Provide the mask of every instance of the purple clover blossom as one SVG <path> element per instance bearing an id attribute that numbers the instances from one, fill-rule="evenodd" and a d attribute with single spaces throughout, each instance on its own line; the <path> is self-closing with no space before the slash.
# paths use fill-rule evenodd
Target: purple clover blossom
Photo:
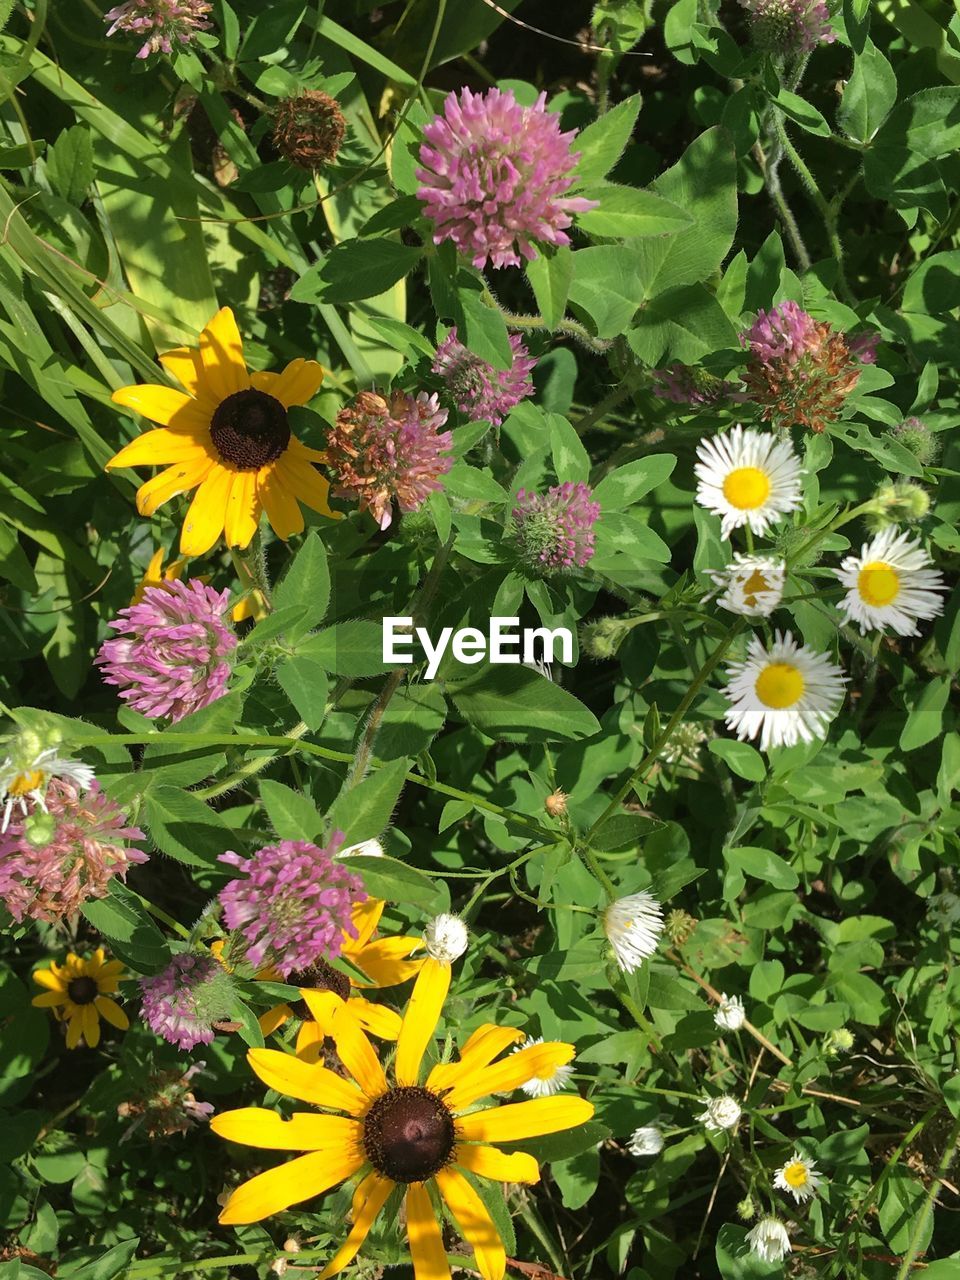
<path id="1" fill-rule="evenodd" d="M 722 400 L 743 401 L 745 397 L 736 391 L 734 384 L 719 378 L 698 367 L 674 364 L 668 367 L 651 370 L 653 393 L 670 402 L 700 407 L 714 405 Z"/>
<path id="2" fill-rule="evenodd" d="M 793 365 L 807 352 L 819 346 L 820 338 L 816 321 L 794 301 L 788 300 L 777 304 L 768 311 L 760 309 L 751 328 L 741 335 L 741 340 L 748 345 L 751 353 L 764 363 L 776 360 L 783 360 Z"/>
<path id="3" fill-rule="evenodd" d="M 561 132 L 558 115 L 547 110 L 543 92 L 531 107 L 519 105 L 512 92 L 492 88 L 479 95 L 467 88 L 448 94 L 441 114 L 425 126 L 417 177 L 421 184 L 418 194 L 427 217 L 434 223 L 434 244 L 449 240 L 477 267 L 518 265 L 537 256 L 534 241 L 566 246 L 572 213 L 594 208 L 597 202 L 565 195 L 573 183 L 573 171 L 580 154 L 570 151 L 575 131 Z"/>
<path id="4" fill-rule="evenodd" d="M 847 337 L 848 350 L 863 364 L 870 365 L 876 364 L 877 358 L 877 348 L 881 339 L 880 333 L 876 331 L 868 331 L 851 337 Z"/>
<path id="5" fill-rule="evenodd" d="M 173 957 L 170 963 L 158 976 L 140 978 L 143 1018 L 158 1036 L 188 1051 L 199 1044 L 210 1044 L 214 1038 L 214 1024 L 227 1018 L 232 1012 L 234 1000 L 233 985 L 228 973 L 213 956 L 184 953 Z"/>
<path id="6" fill-rule="evenodd" d="M 455 326 L 438 347 L 432 367 L 433 372 L 442 378 L 456 401 L 458 410 L 472 421 L 487 420 L 497 427 L 516 405 L 533 394 L 534 388 L 530 375 L 536 363 L 518 334 L 508 335 L 513 359 L 508 370 L 499 370 L 473 353 L 459 341 Z"/>
<path id="7" fill-rule="evenodd" d="M 121 698 L 134 709 L 152 718 L 167 717 L 174 723 L 225 695 L 231 668 L 226 658 L 237 646 L 236 636 L 222 620 L 229 606 L 229 592 L 217 592 L 195 578 L 187 582 L 171 581 L 145 589 L 140 603 L 122 609 L 110 626 L 121 635 L 103 642 L 96 661 L 102 670 L 105 683 L 119 687 Z"/>
<path id="8" fill-rule="evenodd" d="M 831 27 L 829 10 L 824 0 L 740 0 L 748 13 L 753 37 L 758 47 L 770 52 L 786 54 L 810 53 L 821 43 L 832 43 L 837 38 Z"/>
<path id="9" fill-rule="evenodd" d="M 219 894 L 228 928 L 239 931 L 246 942 L 246 957 L 255 967 L 271 962 L 284 977 L 309 968 L 319 960 L 339 955 L 344 935 L 358 936 L 351 919 L 352 905 L 366 897 L 361 878 L 334 860 L 345 836 L 337 830 L 322 849 L 310 842 L 285 840 L 263 848 L 247 860 L 230 851 L 219 856 L 221 861 L 242 870 L 244 877 L 229 881 Z"/>
<path id="10" fill-rule="evenodd" d="M 544 496 L 520 489 L 512 513 L 516 543 L 521 560 L 534 572 L 543 573 L 559 572 L 586 565 L 594 554 L 595 542 L 594 526 L 601 513 L 600 505 L 593 500 L 592 491 L 585 483 L 566 483 L 550 488 Z"/>
<path id="11" fill-rule="evenodd" d="M 213 7 L 207 0 L 127 0 L 106 13 L 103 20 L 112 23 L 106 34 L 110 37 L 119 31 L 146 38 L 136 55 L 138 59 L 145 59 L 155 52 L 172 53 L 176 45 L 189 43 L 197 30 L 209 30 L 212 24 L 205 19 Z"/>

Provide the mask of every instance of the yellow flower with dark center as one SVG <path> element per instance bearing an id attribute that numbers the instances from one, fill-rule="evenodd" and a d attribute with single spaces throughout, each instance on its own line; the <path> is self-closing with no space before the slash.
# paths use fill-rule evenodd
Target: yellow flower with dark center
<path id="1" fill-rule="evenodd" d="M 181 580 L 186 563 L 185 558 L 178 558 L 167 564 L 164 547 L 158 547 L 151 559 L 146 570 L 138 585 L 130 602 L 131 606 L 140 603 L 147 588 L 163 586 L 167 582 Z"/>
<path id="2" fill-rule="evenodd" d="M 282 373 L 248 372 L 243 356 L 242 341 L 231 308 L 222 308 L 202 332 L 198 349 L 178 348 L 159 357 L 165 368 L 179 380 L 185 391 L 151 383 L 120 388 L 111 398 L 159 424 L 120 450 L 107 464 L 108 468 L 158 464 L 167 468 L 141 486 L 136 496 L 139 513 L 150 517 L 164 502 L 196 488 L 181 531 L 180 550 L 185 557 L 205 554 L 224 531 L 228 546 L 246 548 L 257 531 L 262 511 L 279 537 L 286 539 L 305 528 L 299 502 L 323 514 L 332 515 L 327 502 L 329 485 L 312 464 L 325 456 L 301 443 L 290 431 L 288 408 L 308 403 L 322 384 L 323 371 L 317 362 L 294 359 Z"/>
<path id="3" fill-rule="evenodd" d="M 76 1048 L 82 1039 L 88 1047 L 94 1048 L 100 1040 L 100 1017 L 120 1030 L 128 1029 L 130 1020 L 113 998 L 124 969 L 122 963 L 116 960 L 107 961 L 104 950 L 100 948 L 89 958 L 83 959 L 69 952 L 62 966 L 52 961 L 49 969 L 35 971 L 33 980 L 47 990 L 32 999 L 33 1006 L 51 1009 L 56 1019 L 67 1023 L 66 1042 L 68 1049 Z"/>
<path id="4" fill-rule="evenodd" d="M 486 1023 L 469 1037 L 457 1062 L 436 1064 L 420 1085 L 422 1057 L 433 1038 L 450 982 L 451 968 L 431 957 L 424 962 L 402 1021 L 390 1082 L 357 1020 L 340 1012 L 332 1018 L 332 1035 L 341 1061 L 351 1080 L 278 1051 L 253 1049 L 247 1055 L 254 1072 L 270 1088 L 340 1115 L 300 1112 L 287 1119 L 263 1108 L 246 1108 L 214 1116 L 210 1126 L 223 1138 L 255 1147 L 306 1153 L 245 1182 L 232 1193 L 219 1219 L 227 1225 L 255 1222 L 314 1197 L 359 1173 L 352 1206 L 353 1225 L 346 1241 L 317 1279 L 337 1275 L 352 1261 L 395 1187 L 405 1187 L 407 1237 L 417 1280 L 448 1280 L 450 1274 L 432 1194 L 437 1193 L 472 1250 L 483 1280 L 501 1280 L 505 1270 L 505 1248 L 489 1211 L 465 1173 L 500 1182 L 538 1182 L 538 1161 L 524 1152 L 505 1153 L 490 1144 L 523 1140 L 577 1126 L 592 1117 L 593 1105 L 579 1097 L 562 1095 L 470 1111 L 479 1100 L 514 1088 L 571 1060 L 574 1046 L 560 1043 L 539 1043 L 497 1060 L 498 1055 L 524 1037 L 522 1032 Z"/>
<path id="5" fill-rule="evenodd" d="M 322 961 L 308 971 L 291 975 L 284 980 L 274 968 L 262 970 L 256 975 L 260 980 L 283 981 L 301 988 L 302 1001 L 297 1005 L 279 1004 L 262 1014 L 259 1020 L 263 1035 L 269 1035 L 295 1016 L 304 1020 L 296 1038 L 297 1055 L 312 1062 L 319 1060 L 323 1039 L 331 1035 L 334 1015 L 340 1012 L 355 1019 L 362 1029 L 383 1039 L 396 1040 L 401 1026 L 400 1016 L 391 1009 L 364 998 L 361 991 L 398 985 L 414 976 L 424 964 L 423 959 L 410 959 L 412 953 L 423 945 L 421 937 L 411 936 L 373 938 L 386 904 L 383 900 L 369 897 L 352 907 L 352 922 L 357 931 L 356 939 L 344 932 L 341 955 L 356 969 L 364 973 L 366 980 L 346 973 Z"/>

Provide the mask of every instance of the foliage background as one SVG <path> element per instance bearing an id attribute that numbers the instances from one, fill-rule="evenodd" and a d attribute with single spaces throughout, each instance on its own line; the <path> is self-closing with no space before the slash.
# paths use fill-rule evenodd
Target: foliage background
<path id="1" fill-rule="evenodd" d="M 710 2 L 501 5 L 574 45 L 517 28 L 483 3 L 215 3 L 215 30 L 175 58 L 136 63 L 125 39 L 106 40 L 99 6 L 6 3 L 0 47 L 0 340 L 4 409 L 0 502 L 0 669 L 5 703 L 69 717 L 65 732 L 149 833 L 154 860 L 75 925 L 83 948 L 102 935 L 135 974 L 155 972 L 222 883 L 218 853 L 344 826 L 351 841 L 381 835 L 394 861 L 365 871 L 400 928 L 454 904 L 475 932 L 446 1015 L 451 1028 L 497 1017 L 578 1044 L 578 1084 L 598 1105 L 597 1123 L 552 1147 L 556 1161 L 540 1189 L 510 1193 L 511 1253 L 567 1277 L 762 1277 L 782 1272 L 744 1253 L 740 1200 L 768 1201 L 770 1175 L 800 1141 L 829 1178 L 799 1224 L 790 1274 L 886 1277 L 960 1275 L 959 1201 L 948 1172 L 959 1130 L 956 941 L 926 910 L 930 896 L 954 885 L 960 743 L 950 702 L 960 656 L 957 596 L 918 642 L 864 642 L 817 599 L 790 605 L 793 627 L 820 649 L 841 644 L 854 692 L 826 742 L 766 757 L 725 737 L 717 682 L 694 683 L 727 623 L 700 605 L 704 570 L 724 562 L 716 520 L 692 506 L 692 453 L 703 432 L 735 419 L 736 406 L 689 412 L 652 394 L 649 369 L 676 360 L 723 375 L 741 363 L 737 334 L 757 309 L 789 297 L 843 329 L 866 323 L 883 335 L 879 357 L 826 435 L 806 438 L 805 529 L 870 496 L 885 475 L 921 480 L 934 500 L 922 531 L 945 568 L 958 552 L 956 415 L 960 20 L 947 3 L 845 0 L 799 83 L 751 49 L 743 10 Z M 102 464 L 137 427 L 109 403 L 112 389 L 153 375 L 156 351 L 191 340 L 220 304 L 233 305 L 257 368 L 308 354 L 330 370 L 322 393 L 296 426 L 313 443 L 354 390 L 393 378 L 407 388 L 427 383 L 438 323 L 456 322 L 477 354 L 502 360 L 509 319 L 540 357 L 536 395 L 495 436 L 461 423 L 446 495 L 381 538 L 364 517 L 313 523 L 301 543 L 267 547 L 276 613 L 243 644 L 244 675 L 228 698 L 169 731 L 122 710 L 89 665 L 109 621 L 128 601 L 157 543 L 173 545 L 178 512 L 136 517 L 131 473 L 105 475 Z M 239 1176 L 236 1152 L 202 1129 L 151 1144 L 117 1113 L 151 1074 L 185 1062 L 140 1025 L 96 1052 L 67 1053 L 44 1012 L 30 1008 L 31 971 L 75 941 L 58 930 L 7 924 L 0 975 L 0 1216 L 7 1232 L 2 1277 L 265 1276 L 291 1235 L 313 1265 L 340 1235 L 344 1196 L 237 1233 L 216 1227 L 216 1197 Z M 569 249 L 488 281 L 429 244 L 414 196 L 419 131 L 449 88 L 497 81 L 528 102 L 542 86 L 580 138 L 582 185 L 602 202 Z M 380 616 L 405 611 L 431 563 L 440 577 L 429 627 L 485 625 L 491 612 L 574 626 L 611 614 L 635 620 L 614 659 L 555 669 L 553 681 L 517 668 L 443 669 L 436 683 L 391 682 L 380 656 Z M 568 479 L 597 483 L 605 514 L 590 572 L 549 588 L 511 570 L 501 539 L 513 492 Z M 692 918 L 688 934 L 627 982 L 606 966 L 595 918 L 604 891 L 580 856 L 587 844 L 622 894 L 646 887 Z M 266 117 L 276 99 L 321 85 L 339 97 L 351 126 L 345 152 L 314 184 L 271 152 Z M 239 1009 L 243 1030 L 206 1049 L 197 1094 L 225 1109 L 255 1096 L 242 1058 L 255 1020 Z M 703 986 L 744 996 L 752 1023 L 790 1062 L 717 1031 Z M 734 1144 L 708 1137 L 694 1119 L 708 1084 L 745 1096 L 746 1120 Z M 765 163 L 781 125 L 802 160 L 776 170 L 811 261 L 783 233 Z M 923 468 L 888 430 L 913 413 L 944 440 L 940 465 Z M 669 764 L 665 728 L 680 705 L 711 737 L 692 759 Z M 640 1163 L 623 1149 L 630 1131 L 657 1119 L 669 1133 L 662 1157 Z M 403 1239 L 389 1228 L 376 1232 L 360 1275 L 403 1261 Z M 546 815 L 543 800 L 557 785 L 569 793 L 570 828 Z M 856 1038 L 850 1055 L 829 1055 L 824 1037 L 846 1025 Z M 230 559 L 213 554 L 199 571 L 235 585 Z M 832 561 L 860 534 L 849 529 L 820 543 Z M 363 734 L 378 697 L 384 718 L 374 744 Z M 825 581 L 809 562 L 799 577 L 814 593 Z M 307 726 L 298 744 L 282 737 L 297 719 Z"/>

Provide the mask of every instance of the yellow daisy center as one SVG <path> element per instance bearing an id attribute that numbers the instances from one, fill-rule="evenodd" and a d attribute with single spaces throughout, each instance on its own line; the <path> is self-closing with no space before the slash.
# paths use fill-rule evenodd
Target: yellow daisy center
<path id="1" fill-rule="evenodd" d="M 882 561 L 872 561 L 862 567 L 858 577 L 858 591 L 863 601 L 870 607 L 881 607 L 891 604 L 900 593 L 900 576 L 892 566 Z"/>
<path id="2" fill-rule="evenodd" d="M 758 602 L 757 598 L 759 594 L 771 590 L 770 586 L 761 571 L 755 569 L 743 584 L 744 602 L 748 607 L 755 607 Z"/>
<path id="3" fill-rule="evenodd" d="M 793 1161 L 786 1165 L 783 1172 L 784 1179 L 792 1188 L 800 1188 L 806 1185 L 808 1178 L 808 1172 L 804 1163 L 800 1161 Z"/>
<path id="4" fill-rule="evenodd" d="M 732 470 L 724 479 L 722 488 L 725 497 L 732 506 L 739 510 L 753 510 L 762 506 L 769 496 L 771 489 L 769 477 L 759 468 L 748 466 Z"/>
<path id="5" fill-rule="evenodd" d="M 805 684 L 802 674 L 795 666 L 787 663 L 769 663 L 757 676 L 755 684 L 755 693 L 764 706 L 774 709 L 784 709 L 795 705 L 803 695 Z"/>
<path id="6" fill-rule="evenodd" d="M 10 796 L 17 797 L 25 796 L 40 788 L 44 779 L 44 773 L 38 769 L 17 775 L 7 789 Z"/>

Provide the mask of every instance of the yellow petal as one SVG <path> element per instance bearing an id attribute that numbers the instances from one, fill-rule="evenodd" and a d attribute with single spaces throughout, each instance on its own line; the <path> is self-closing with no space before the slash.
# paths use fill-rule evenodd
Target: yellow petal
<path id="1" fill-rule="evenodd" d="M 114 403 L 131 409 L 164 427 L 172 427 L 184 432 L 208 430 L 210 419 L 193 398 L 180 391 L 157 384 L 139 384 L 122 388 L 113 393 L 112 399 Z M 114 458 L 109 465 L 114 466 L 120 465 Z"/>
<path id="2" fill-rule="evenodd" d="M 369 896 L 353 905 L 351 912 L 351 923 L 357 932 L 357 938 L 351 938 L 345 934 L 343 946 L 344 954 L 351 955 L 357 954 L 371 939 L 379 923 L 386 905 L 385 901 Z"/>
<path id="3" fill-rule="evenodd" d="M 68 995 L 63 991 L 56 991 L 50 990 L 32 998 L 31 1003 L 34 1007 L 45 1008 L 50 1008 L 65 1004 L 68 1000 Z"/>
<path id="4" fill-rule="evenodd" d="M 202 484 L 217 464 L 207 455 L 199 450 L 191 461 L 175 464 L 140 486 L 137 493 L 137 508 L 140 514 L 149 517 L 165 502 Z"/>
<path id="5" fill-rule="evenodd" d="M 425 1048 L 433 1037 L 450 984 L 451 967 L 430 957 L 424 964 L 418 976 L 406 1010 L 398 1040 L 395 1067 L 396 1080 L 399 1085 L 416 1085 Z"/>
<path id="6" fill-rule="evenodd" d="M 517 1029 L 490 1024 L 484 1024 L 473 1032 L 461 1050 L 458 1062 L 437 1064 L 428 1075 L 427 1086 L 433 1089 L 444 1089 L 480 1068 L 487 1065 L 506 1048 L 524 1039 L 524 1033 Z"/>
<path id="7" fill-rule="evenodd" d="M 124 966 L 122 961 L 116 960 L 112 960 L 105 963 L 101 968 L 100 973 L 101 977 L 117 977 L 123 973 Z"/>
<path id="8" fill-rule="evenodd" d="M 454 1163 L 480 1176 L 494 1181 L 533 1184 L 540 1180 L 540 1172 L 536 1159 L 527 1153 L 519 1152 L 507 1154 L 488 1145 L 457 1145 L 454 1155 Z"/>
<path id="9" fill-rule="evenodd" d="M 361 1167 L 364 1157 L 352 1147 L 342 1150 L 326 1149 L 309 1153 L 259 1175 L 239 1187 L 234 1191 L 218 1220 L 223 1224 L 244 1224 L 258 1221 L 293 1205 L 319 1195 L 349 1177 Z"/>
<path id="10" fill-rule="evenodd" d="M 336 1015 L 344 1006 L 344 1001 L 332 991 L 301 988 L 300 993 L 313 1019 L 321 1029 L 324 1035 L 332 1035 Z"/>
<path id="11" fill-rule="evenodd" d="M 250 378 L 252 386 L 274 397 L 286 407 L 305 405 L 314 397 L 322 384 L 324 375 L 322 367 L 314 361 L 297 358 L 288 364 L 281 373 L 253 373 Z"/>
<path id="12" fill-rule="evenodd" d="M 406 1195 L 407 1233 L 411 1256 L 414 1266 L 416 1280 L 449 1280 L 451 1273 L 447 1261 L 442 1237 L 426 1187 L 423 1183 L 409 1185 Z"/>
<path id="13" fill-rule="evenodd" d="M 443 1100 L 454 1111 L 464 1110 L 480 1098 L 497 1093 L 512 1091 L 536 1077 L 547 1078 L 560 1066 L 569 1062 L 575 1055 L 574 1045 L 557 1042 L 548 1042 L 530 1046 L 512 1054 L 489 1066 L 482 1067 L 458 1077 L 453 1087 Z"/>
<path id="14" fill-rule="evenodd" d="M 285 1023 L 294 1014 L 287 1004 L 280 1004 L 268 1010 L 259 1016 L 258 1020 L 261 1031 L 264 1036 L 270 1035 Z"/>
<path id="15" fill-rule="evenodd" d="M 478 1269 L 485 1280 L 502 1280 L 505 1271 L 506 1259 L 504 1247 L 493 1221 L 478 1194 L 462 1174 L 450 1167 L 439 1171 L 436 1176 L 437 1185 L 441 1195 L 457 1223 L 463 1236 L 473 1249 Z"/>
<path id="16" fill-rule="evenodd" d="M 279 538 L 286 540 L 304 530 L 304 519 L 296 499 L 286 486 L 277 470 L 276 463 L 261 469 L 257 475 L 258 496 L 272 528 Z"/>
<path id="17" fill-rule="evenodd" d="M 203 381 L 218 402 L 250 386 L 250 382 L 243 355 L 242 340 L 232 310 L 228 307 L 223 307 L 202 332 L 200 338 L 200 352 L 203 368 Z"/>
<path id="18" fill-rule="evenodd" d="M 262 1108 L 250 1107 L 219 1113 L 211 1118 L 210 1128 L 221 1137 L 236 1143 L 265 1149 L 311 1151 L 334 1147 L 338 1148 L 355 1147 L 358 1158 L 364 1158 L 359 1145 L 362 1129 L 358 1121 L 347 1117 L 309 1113 L 295 1113 L 286 1120 L 274 1111 Z"/>
<path id="19" fill-rule="evenodd" d="M 194 348 L 181 347 L 162 354 L 159 358 L 164 367 L 177 379 L 190 395 L 196 397 L 200 392 L 203 367 L 199 351 Z"/>
<path id="20" fill-rule="evenodd" d="M 128 1016 L 113 999 L 101 995 L 94 1002 L 97 1011 L 103 1019 L 121 1031 L 127 1030 L 130 1024 Z"/>
<path id="21" fill-rule="evenodd" d="M 305 444 L 295 436 L 291 436 L 287 450 L 290 455 L 301 460 L 327 463 L 327 452 L 319 450 Z"/>
<path id="22" fill-rule="evenodd" d="M 332 511 L 329 506 L 329 482 L 309 463 L 298 458 L 288 450 L 274 464 L 275 471 L 279 474 L 282 483 L 298 500 L 314 510 L 329 517 L 339 519 L 339 514 Z"/>
<path id="23" fill-rule="evenodd" d="M 421 937 L 406 936 L 378 939 L 368 944 L 351 958 L 370 980 L 369 986 L 379 988 L 394 986 L 406 981 L 415 976 L 423 966 L 426 957 L 408 959 L 412 952 L 423 946 Z"/>
<path id="24" fill-rule="evenodd" d="M 302 1023 L 298 1031 L 295 1048 L 297 1057 L 307 1063 L 316 1063 L 321 1060 L 323 1051 L 323 1044 L 325 1037 L 323 1029 L 314 1022 L 308 1021 Z"/>
<path id="25" fill-rule="evenodd" d="M 360 1184 L 354 1197 L 353 1215 L 354 1219 L 353 1226 L 345 1242 L 316 1279 L 325 1280 L 343 1270 L 354 1258 L 368 1235 L 373 1223 L 389 1197 L 394 1185 L 393 1181 L 374 1171 L 366 1176 Z"/>
<path id="26" fill-rule="evenodd" d="M 107 464 L 108 470 L 122 467 L 146 465 L 161 465 L 186 462 L 202 456 L 214 457 L 209 432 L 176 430 L 164 427 L 146 431 L 124 447 Z"/>
<path id="27" fill-rule="evenodd" d="M 181 554 L 188 556 L 204 555 L 217 541 L 224 527 L 227 503 L 233 479 L 234 472 L 215 464 L 196 492 L 186 515 L 180 539 Z"/>
<path id="28" fill-rule="evenodd" d="M 402 1024 L 400 1016 L 393 1009 L 367 1001 L 360 997 L 356 997 L 348 1002 L 348 1010 L 365 1030 L 379 1038 L 393 1041 L 398 1038 Z"/>
<path id="29" fill-rule="evenodd" d="M 589 1120 L 595 1111 L 593 1105 L 582 1098 L 557 1095 L 489 1109 L 457 1118 L 456 1123 L 457 1138 L 479 1142 L 512 1142 L 556 1132 L 575 1127 Z"/>
<path id="30" fill-rule="evenodd" d="M 257 479 L 256 472 L 250 471 L 235 472 L 228 497 L 225 516 L 225 536 L 228 547 L 244 548 L 250 543 L 258 528 L 261 506 L 257 493 Z"/>
<path id="31" fill-rule="evenodd" d="M 82 1024 L 83 1036 L 88 1047 L 93 1048 L 100 1042 L 100 1030 L 99 1019 L 94 1003 L 82 1006 Z"/>
<path id="32" fill-rule="evenodd" d="M 340 1010 L 334 1020 L 332 1034 L 341 1061 L 368 1099 L 375 1099 L 387 1091 L 387 1082 L 381 1065 L 366 1035 L 351 1015 Z"/>
<path id="33" fill-rule="evenodd" d="M 74 1005 L 74 1011 L 69 1018 L 66 1035 L 66 1046 L 69 1050 L 78 1047 L 83 1030 L 83 1021 L 82 1010 Z"/>
<path id="34" fill-rule="evenodd" d="M 56 991 L 61 991 L 65 989 L 66 984 L 63 978 L 51 969 L 49 970 L 38 970 L 33 973 L 33 980 L 40 986 Z"/>
<path id="35" fill-rule="evenodd" d="M 367 1107 L 366 1100 L 353 1083 L 346 1080 L 320 1065 L 307 1065 L 287 1053 L 264 1049 L 251 1049 L 247 1055 L 249 1064 L 258 1077 L 269 1087 L 294 1098 L 331 1109 L 345 1111 L 352 1115 L 360 1115 Z"/>

